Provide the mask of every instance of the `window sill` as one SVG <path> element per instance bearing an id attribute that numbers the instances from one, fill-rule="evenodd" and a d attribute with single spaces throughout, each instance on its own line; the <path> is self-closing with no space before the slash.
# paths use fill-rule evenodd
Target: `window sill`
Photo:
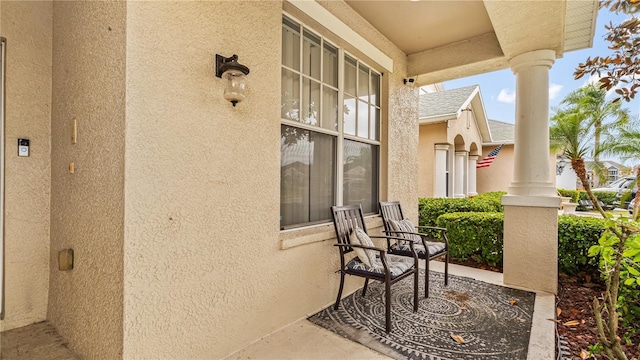
<path id="1" fill-rule="evenodd" d="M 308 244 L 335 239 L 335 231 L 332 223 L 327 223 L 325 224 L 317 225 L 294 229 L 280 231 L 280 246 L 281 250 L 284 250 Z M 365 223 L 367 228 L 371 234 L 376 234 L 380 232 L 378 229 L 382 228 L 382 219 L 380 215 L 371 215 L 369 216 L 365 216 Z"/>

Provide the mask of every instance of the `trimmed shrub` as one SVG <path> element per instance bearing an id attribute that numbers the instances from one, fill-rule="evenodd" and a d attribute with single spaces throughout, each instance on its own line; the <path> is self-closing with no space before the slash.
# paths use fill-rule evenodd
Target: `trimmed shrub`
<path id="1" fill-rule="evenodd" d="M 476 261 L 487 263 L 496 266 L 502 266 L 503 257 L 503 230 L 504 214 L 496 212 L 459 212 L 440 215 L 437 219 L 437 226 L 447 228 L 447 236 L 450 246 L 450 256 L 460 260 L 465 260 L 473 256 Z"/>
<path id="2" fill-rule="evenodd" d="M 617 199 L 617 192 L 613 191 L 594 191 L 593 193 L 600 202 L 601 200 L 603 204 L 604 202 L 605 208 L 612 209 L 615 208 L 613 204 Z M 579 200 L 590 200 L 586 191 L 580 189 L 579 194 Z M 586 210 L 579 205 L 578 210 Z"/>
<path id="3" fill-rule="evenodd" d="M 598 259 L 587 255 L 590 247 L 597 244 L 599 239 L 605 230 L 606 220 L 599 218 L 594 218 L 565 215 L 558 217 L 558 243 L 559 247 L 558 252 L 559 271 L 572 274 L 585 270 L 590 272 L 597 271 L 598 265 Z"/>
<path id="4" fill-rule="evenodd" d="M 485 201 L 491 204 L 494 208 L 491 212 L 503 212 L 503 207 L 501 202 L 502 196 L 508 193 L 504 191 L 498 191 L 496 192 L 489 192 L 480 194 L 470 198 L 474 201 Z"/>
<path id="5" fill-rule="evenodd" d="M 580 191 L 576 190 L 561 189 L 557 189 L 558 193 L 563 197 L 569 197 L 571 198 L 570 202 L 577 203 L 580 196 Z"/>
<path id="6" fill-rule="evenodd" d="M 419 199 L 419 224 L 423 226 L 436 226 L 437 219 L 440 215 L 455 212 L 503 212 L 503 208 L 501 204 L 501 196 L 507 192 L 492 192 L 478 195 L 471 198 L 423 198 Z"/>

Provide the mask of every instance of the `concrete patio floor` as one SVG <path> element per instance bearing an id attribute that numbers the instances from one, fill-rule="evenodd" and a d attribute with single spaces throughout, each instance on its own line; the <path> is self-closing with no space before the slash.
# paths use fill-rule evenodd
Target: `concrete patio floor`
<path id="1" fill-rule="evenodd" d="M 237 359 L 391 359 L 358 343 L 344 338 L 309 322 L 306 317 L 279 330 L 228 356 L 226 360 Z M 0 358 L 20 360 L 32 359 L 45 360 L 78 358 L 67 347 L 65 342 L 50 324 L 43 322 L 1 333 Z M 555 319 L 555 295 L 538 292 L 536 296 L 528 354 L 528 360 L 540 360 L 553 359 L 555 352 L 555 324 L 547 319 Z M 494 272 L 451 264 L 449 269 L 451 274 L 471 278 L 489 283 L 503 286 L 502 274 Z M 443 272 L 444 264 L 440 262 L 431 262 L 431 270 Z"/>
<path id="2" fill-rule="evenodd" d="M 227 357 L 226 360 L 245 359 L 391 359 L 386 356 L 376 352 L 358 343 L 349 340 L 311 323 L 305 317 L 263 338 Z M 555 323 L 549 320 L 555 318 L 555 295 L 537 291 L 536 296 L 527 360 L 539 360 L 554 359 L 555 353 Z M 450 274 L 472 278 L 480 281 L 503 286 L 503 275 L 499 273 L 451 264 L 449 268 Z M 444 263 L 435 261 L 430 264 L 431 271 L 444 272 Z"/>

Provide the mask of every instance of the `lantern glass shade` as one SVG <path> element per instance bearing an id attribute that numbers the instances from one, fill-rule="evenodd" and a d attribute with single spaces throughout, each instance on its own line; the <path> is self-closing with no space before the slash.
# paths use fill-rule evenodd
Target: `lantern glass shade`
<path id="1" fill-rule="evenodd" d="M 234 69 L 229 69 L 222 74 L 222 78 L 226 81 L 226 84 L 224 94 L 224 98 L 229 101 L 235 106 L 239 102 L 243 101 L 246 97 L 245 92 L 247 81 L 247 76 L 241 71 Z"/>

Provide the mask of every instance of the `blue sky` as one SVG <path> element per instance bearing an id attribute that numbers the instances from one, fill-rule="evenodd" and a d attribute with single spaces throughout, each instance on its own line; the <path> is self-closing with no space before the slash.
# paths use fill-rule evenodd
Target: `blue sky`
<path id="1" fill-rule="evenodd" d="M 608 55 L 612 52 L 607 48 L 608 44 L 604 39 L 605 30 L 604 25 L 612 21 L 618 23 L 627 16 L 617 15 L 603 8 L 598 14 L 593 47 L 589 49 L 574 51 L 565 53 L 563 58 L 557 59 L 550 71 L 549 83 L 550 107 L 557 106 L 562 99 L 570 92 L 584 85 L 589 80 L 586 76 L 578 80 L 574 80 L 573 73 L 578 64 L 585 61 L 587 57 Z M 498 71 L 450 81 L 443 83 L 446 90 L 477 84 L 479 85 L 488 118 L 509 123 L 514 123 L 515 111 L 515 77 L 510 69 Z M 623 101 L 623 106 L 629 109 L 634 117 L 640 114 L 640 97 L 628 103 Z"/>

